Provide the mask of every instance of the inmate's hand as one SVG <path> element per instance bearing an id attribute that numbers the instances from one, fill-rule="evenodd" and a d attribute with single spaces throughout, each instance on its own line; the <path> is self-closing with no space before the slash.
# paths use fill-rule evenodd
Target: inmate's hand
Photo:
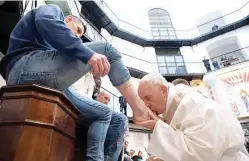
<path id="1" fill-rule="evenodd" d="M 90 58 L 89 62 L 88 60 L 88 64 L 90 64 L 93 68 L 92 74 L 97 75 L 103 77 L 109 73 L 110 69 L 110 64 L 106 57 L 106 56 L 96 53 Z"/>

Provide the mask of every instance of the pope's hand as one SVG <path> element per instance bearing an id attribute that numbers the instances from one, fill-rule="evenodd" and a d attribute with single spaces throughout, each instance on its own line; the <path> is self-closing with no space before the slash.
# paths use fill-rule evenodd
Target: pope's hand
<path id="1" fill-rule="evenodd" d="M 146 158 L 146 161 L 164 161 L 160 159 L 159 158 L 154 156 L 150 156 L 147 160 Z"/>
<path id="2" fill-rule="evenodd" d="M 155 114 L 149 109 L 147 109 L 147 113 L 146 118 L 144 116 L 144 120 L 137 120 L 135 123 L 138 125 L 142 126 L 151 130 L 153 130 L 155 126 L 157 121 L 161 119 L 160 117 L 159 117 Z"/>
<path id="3" fill-rule="evenodd" d="M 160 117 L 153 113 L 149 108 L 144 105 L 142 105 L 144 106 L 138 109 L 134 110 L 133 111 L 133 120 L 135 123 L 140 122 L 151 120 L 155 120 L 159 118 L 160 120 Z"/>

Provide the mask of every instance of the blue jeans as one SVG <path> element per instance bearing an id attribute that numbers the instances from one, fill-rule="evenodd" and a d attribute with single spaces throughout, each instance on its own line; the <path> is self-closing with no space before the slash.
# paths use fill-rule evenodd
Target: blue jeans
<path id="1" fill-rule="evenodd" d="M 86 125 L 84 124 L 89 124 L 88 135 L 87 134 L 88 139 L 87 148 L 86 161 L 103 161 L 104 157 L 114 161 L 118 159 L 112 157 L 115 157 L 120 153 L 118 141 L 123 141 L 122 139 L 124 132 L 116 133 L 120 130 L 118 124 L 123 124 L 123 121 L 117 121 L 116 116 L 108 107 L 89 98 L 79 95 L 68 89 L 68 87 L 78 80 L 93 68 L 89 64 L 85 64 L 81 61 L 75 58 L 59 52 L 55 50 L 45 51 L 37 50 L 27 54 L 15 63 L 9 73 L 7 83 L 9 85 L 14 85 L 34 83 L 53 88 L 64 92 L 72 102 L 82 113 L 79 118 L 79 124 Z M 130 75 L 128 70 L 123 63 L 119 54 L 111 45 L 105 42 L 94 42 L 92 43 L 85 43 L 89 48 L 98 53 L 106 56 L 111 66 L 109 74 L 109 78 L 114 86 L 119 86 L 130 79 Z M 109 139 L 113 139 L 114 142 L 110 142 Z M 108 139 L 105 143 L 106 135 Z M 120 142 L 121 145 L 124 142 Z"/>

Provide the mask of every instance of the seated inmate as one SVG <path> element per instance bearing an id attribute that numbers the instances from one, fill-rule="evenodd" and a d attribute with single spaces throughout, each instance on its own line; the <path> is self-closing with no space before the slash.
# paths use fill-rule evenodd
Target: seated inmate
<path id="1" fill-rule="evenodd" d="M 123 63 L 121 57 L 116 50 L 109 44 L 105 42 L 101 42 L 83 43 L 80 37 L 86 32 L 86 28 L 79 18 L 72 16 L 64 17 L 63 13 L 60 8 L 54 5 L 44 5 L 32 10 L 22 17 L 15 27 L 10 36 L 9 46 L 6 54 L 0 62 L 0 70 L 1 74 L 6 81 L 8 85 L 15 85 L 35 83 L 56 89 L 63 92 L 82 113 L 79 119 L 83 119 L 91 114 L 91 124 L 89 128 L 87 137 L 89 141 L 87 147 L 86 161 L 102 161 L 106 158 L 113 158 L 115 149 L 108 153 L 104 153 L 104 145 L 109 125 L 111 121 L 112 111 L 105 107 L 98 105 L 95 100 L 90 99 L 86 101 L 67 88 L 69 87 L 83 76 L 90 71 L 94 74 L 102 77 L 108 74 L 109 78 L 114 86 L 117 88 L 127 101 L 133 110 L 135 123 L 148 120 L 152 117 L 156 116 L 145 106 L 139 97 L 128 70 Z M 94 109 L 85 108 L 86 103 Z"/>

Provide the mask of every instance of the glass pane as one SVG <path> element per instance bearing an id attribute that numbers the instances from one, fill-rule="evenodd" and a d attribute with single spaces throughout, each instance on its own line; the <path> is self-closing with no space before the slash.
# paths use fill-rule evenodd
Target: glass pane
<path id="1" fill-rule="evenodd" d="M 164 56 L 157 56 L 157 61 L 160 62 L 165 62 Z"/>
<path id="2" fill-rule="evenodd" d="M 152 28 L 152 31 L 158 31 L 158 28 Z"/>
<path id="3" fill-rule="evenodd" d="M 175 62 L 174 56 L 166 56 L 166 62 Z"/>
<path id="4" fill-rule="evenodd" d="M 153 36 L 159 36 L 159 32 L 158 31 L 154 31 L 152 32 Z"/>
<path id="5" fill-rule="evenodd" d="M 155 36 L 152 38 L 157 39 L 161 39 L 161 37 L 159 36 Z"/>
<path id="6" fill-rule="evenodd" d="M 172 62 L 174 63 L 167 63 L 167 66 L 176 66 L 176 63 Z"/>
<path id="7" fill-rule="evenodd" d="M 177 67 L 177 73 L 180 74 L 186 74 L 187 73 L 186 70 L 185 66 L 180 66 L 182 67 Z"/>
<path id="8" fill-rule="evenodd" d="M 159 28 L 160 31 L 166 31 L 166 28 Z"/>
<path id="9" fill-rule="evenodd" d="M 183 62 L 183 60 L 182 56 L 175 56 L 175 61 L 178 62 Z"/>
<path id="10" fill-rule="evenodd" d="M 177 63 L 178 68 L 180 66 L 184 66 L 184 63 Z"/>
<path id="11" fill-rule="evenodd" d="M 180 49 L 167 49 L 167 53 L 170 55 L 177 55 L 179 50 Z"/>
<path id="12" fill-rule="evenodd" d="M 175 32 L 171 30 L 168 30 L 169 35 L 174 36 L 175 36 Z"/>
<path id="13" fill-rule="evenodd" d="M 170 39 L 176 39 L 176 36 L 170 36 Z"/>
<path id="14" fill-rule="evenodd" d="M 177 74 L 176 71 L 176 67 L 167 67 L 168 69 L 168 73 L 171 74 Z"/>
<path id="15" fill-rule="evenodd" d="M 163 36 L 168 35 L 167 31 L 160 31 L 160 35 Z"/>
<path id="16" fill-rule="evenodd" d="M 159 73 L 162 74 L 167 74 L 167 68 L 165 67 L 159 67 Z"/>
<path id="17" fill-rule="evenodd" d="M 169 37 L 167 36 L 161 36 L 161 39 L 169 39 Z"/>
<path id="18" fill-rule="evenodd" d="M 166 67 L 166 63 L 158 63 L 158 66 L 162 67 Z"/>

